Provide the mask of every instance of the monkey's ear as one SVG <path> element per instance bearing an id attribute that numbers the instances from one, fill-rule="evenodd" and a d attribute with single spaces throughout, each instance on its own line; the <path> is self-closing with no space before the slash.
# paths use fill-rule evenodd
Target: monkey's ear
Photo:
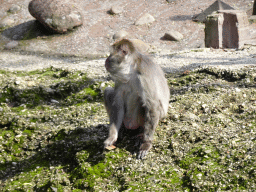
<path id="1" fill-rule="evenodd" d="M 127 39 L 123 39 L 115 43 L 112 47 L 114 50 L 118 51 L 122 51 L 123 54 L 126 55 L 130 53 L 131 54 L 135 51 L 135 47 L 131 41 Z"/>

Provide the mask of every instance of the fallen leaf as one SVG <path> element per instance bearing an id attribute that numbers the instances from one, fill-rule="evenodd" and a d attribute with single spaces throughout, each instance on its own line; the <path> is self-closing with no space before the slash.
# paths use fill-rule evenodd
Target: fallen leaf
<path id="1" fill-rule="evenodd" d="M 116 146 L 112 145 L 105 148 L 108 150 L 112 150 L 116 148 Z"/>

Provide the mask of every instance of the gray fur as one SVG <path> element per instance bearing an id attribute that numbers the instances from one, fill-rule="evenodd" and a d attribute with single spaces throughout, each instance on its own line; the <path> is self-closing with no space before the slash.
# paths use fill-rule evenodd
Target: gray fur
<path id="1" fill-rule="evenodd" d="M 162 69 L 157 65 L 147 56 L 136 51 L 133 45 L 130 41 L 125 39 L 125 40 L 120 41 L 118 45 L 113 45 L 117 47 L 106 61 L 106 67 L 113 77 L 115 82 L 115 88 L 107 88 L 104 93 L 105 104 L 110 120 L 109 138 L 104 143 L 106 147 L 112 145 L 117 139 L 119 130 L 122 124 L 124 124 L 126 128 L 131 129 L 139 128 L 139 126 L 144 127 L 143 140 L 139 150 L 138 157 L 142 159 L 145 156 L 152 145 L 153 135 L 160 119 L 164 117 L 167 113 L 170 94 L 166 79 L 165 78 Z"/>

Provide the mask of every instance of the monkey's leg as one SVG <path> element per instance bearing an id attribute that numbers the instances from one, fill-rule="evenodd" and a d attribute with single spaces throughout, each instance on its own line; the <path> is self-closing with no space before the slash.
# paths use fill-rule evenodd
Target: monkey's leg
<path id="1" fill-rule="evenodd" d="M 138 159 L 142 159 L 146 156 L 147 152 L 151 149 L 152 145 L 153 137 L 155 130 L 155 129 L 158 124 L 159 119 L 159 115 L 156 109 L 158 108 L 154 108 L 150 110 L 146 110 L 145 118 L 144 131 L 143 136 L 143 140 L 139 150 L 138 157 Z"/>
<path id="2" fill-rule="evenodd" d="M 122 124 L 124 115 L 124 106 L 122 97 L 117 93 L 116 94 L 113 88 L 107 88 L 104 93 L 105 105 L 110 118 L 110 124 L 109 135 L 107 139 L 106 139 L 104 143 L 104 147 L 110 146 L 117 140 L 118 136 L 118 132 Z"/>

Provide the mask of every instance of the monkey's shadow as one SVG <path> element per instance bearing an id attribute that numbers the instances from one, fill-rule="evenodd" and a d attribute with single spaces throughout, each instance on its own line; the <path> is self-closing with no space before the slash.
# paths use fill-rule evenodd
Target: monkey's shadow
<path id="1" fill-rule="evenodd" d="M 144 130 L 143 126 L 136 129 L 128 129 L 123 125 L 122 125 L 118 133 L 118 138 L 115 144 L 115 146 L 119 147 L 120 148 L 124 148 L 132 154 L 136 154 L 139 150 L 139 148 L 142 142 L 142 138 Z"/>

